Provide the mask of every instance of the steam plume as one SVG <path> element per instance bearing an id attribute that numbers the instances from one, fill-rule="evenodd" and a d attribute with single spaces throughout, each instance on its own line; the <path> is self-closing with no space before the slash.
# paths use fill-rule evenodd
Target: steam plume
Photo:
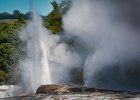
<path id="1" fill-rule="evenodd" d="M 138 10 L 140 3 L 138 0 L 105 0 L 74 0 L 72 6 L 63 19 L 63 25 L 65 34 L 61 36 L 49 34 L 52 32 L 43 27 L 41 18 L 35 14 L 33 14 L 33 20 L 29 23 L 27 27 L 22 30 L 21 34 L 21 38 L 27 41 L 27 45 L 25 49 L 27 53 L 27 58 L 20 63 L 20 70 L 22 77 L 23 84 L 20 86 L 24 87 L 25 91 L 32 92 L 34 93 L 39 86 L 45 84 L 55 84 L 53 83 L 62 84 L 67 84 L 73 82 L 70 80 L 76 78 L 70 74 L 72 70 L 84 68 L 84 85 L 90 87 L 95 87 L 111 89 L 126 90 L 139 90 L 140 86 L 140 79 L 139 75 L 140 65 L 139 61 L 140 57 L 140 49 L 139 45 L 140 41 L 139 27 L 140 23 L 140 18 Z M 70 45 L 66 42 L 72 41 L 72 45 Z M 131 9 L 130 12 L 126 10 Z"/>
<path id="2" fill-rule="evenodd" d="M 138 70 L 140 69 L 138 64 L 140 55 L 140 49 L 139 45 L 140 41 L 139 27 L 140 23 L 139 24 L 140 15 L 138 7 L 139 9 L 140 2 L 137 0 L 82 0 L 75 0 L 72 7 L 68 13 L 67 13 L 63 19 L 66 36 L 76 37 L 75 43 L 84 48 L 84 52 L 87 52 L 87 59 L 85 59 L 84 75 L 85 77 L 85 86 L 91 86 L 110 89 L 119 89 L 135 90 L 139 90 L 140 85 L 138 85 L 140 82 L 139 72 Z M 83 55 L 83 53 L 80 54 Z"/>
<path id="3" fill-rule="evenodd" d="M 27 54 L 26 58 L 25 59 L 20 61 L 19 69 L 21 76 L 21 84 L 13 91 L 13 95 L 20 95 L 24 93 L 28 94 L 31 93 L 35 93 L 38 87 L 44 84 L 65 84 L 69 82 L 70 82 L 71 78 L 69 75 L 69 74 L 72 69 L 80 66 L 81 58 L 79 54 L 72 48 L 68 47 L 68 45 L 62 42 L 61 41 L 60 36 L 54 35 L 51 34 L 51 31 L 47 30 L 42 24 L 42 18 L 35 13 L 33 15 L 33 20 L 24 28 L 20 34 L 21 39 L 27 42 L 26 44 L 26 48 L 24 48 Z M 17 92 L 18 90 L 18 94 Z"/>

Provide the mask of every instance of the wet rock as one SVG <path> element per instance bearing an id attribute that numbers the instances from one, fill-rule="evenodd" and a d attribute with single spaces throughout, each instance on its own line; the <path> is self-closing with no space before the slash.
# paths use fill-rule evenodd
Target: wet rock
<path id="1" fill-rule="evenodd" d="M 37 94 L 50 94 L 55 93 L 59 94 L 68 93 L 82 93 L 89 92 L 87 93 L 91 92 L 89 93 L 97 91 L 97 89 L 84 87 L 74 87 L 66 85 L 43 85 L 41 86 L 37 89 L 36 95 Z"/>
<path id="2" fill-rule="evenodd" d="M 70 88 L 71 88 L 71 86 L 65 85 L 43 85 L 41 86 L 37 89 L 36 95 L 37 94 L 45 94 L 58 93 L 68 93 Z"/>
<path id="3" fill-rule="evenodd" d="M 29 94 L 25 96 L 10 97 L 6 98 L 2 98 L 2 100 L 140 100 L 140 93 L 133 92 L 119 91 L 108 90 L 104 89 L 100 89 L 84 87 L 77 87 L 65 85 L 44 85 L 40 86 L 37 90 L 36 94 Z"/>

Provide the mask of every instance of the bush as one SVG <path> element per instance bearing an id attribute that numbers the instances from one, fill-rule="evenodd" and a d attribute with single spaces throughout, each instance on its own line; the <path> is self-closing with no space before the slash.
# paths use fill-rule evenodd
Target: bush
<path id="1" fill-rule="evenodd" d="M 12 23 L 6 23 L 0 24 L 0 72 L 1 70 L 0 75 L 0 83 L 3 84 L 3 83 L 6 84 L 15 84 L 15 81 L 16 83 L 18 79 L 18 75 L 15 75 L 15 73 L 12 73 L 15 71 L 17 64 L 18 66 L 19 60 L 19 59 L 23 58 L 24 53 L 25 54 L 23 50 L 21 49 L 23 48 L 25 43 L 19 38 L 18 34 L 22 25 L 24 25 L 26 24 L 22 22 L 24 21 L 22 18 L 22 16 L 19 20 Z"/>
<path id="2" fill-rule="evenodd" d="M 0 82 L 4 81 L 6 77 L 6 73 L 4 71 L 0 71 Z"/>

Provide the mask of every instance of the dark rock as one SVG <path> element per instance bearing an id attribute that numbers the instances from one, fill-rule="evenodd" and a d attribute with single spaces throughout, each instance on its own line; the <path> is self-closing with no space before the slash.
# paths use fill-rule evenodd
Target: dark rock
<path id="1" fill-rule="evenodd" d="M 36 94 L 58 94 L 73 93 L 91 93 L 98 92 L 102 93 L 106 92 L 111 93 L 133 93 L 138 94 L 136 93 L 140 94 L 140 93 L 136 92 L 128 91 L 117 91 L 105 89 L 94 88 L 82 87 L 74 87 L 67 85 L 44 85 L 40 86 L 37 90 Z"/>
<path id="2" fill-rule="evenodd" d="M 82 92 L 83 91 L 82 88 L 78 87 L 80 88 L 76 88 L 72 87 L 73 88 L 69 88 L 69 91 L 77 93 L 75 92 Z"/>
<path id="3" fill-rule="evenodd" d="M 89 93 L 94 92 L 97 90 L 93 88 L 81 87 L 74 87 L 66 85 L 43 85 L 38 88 L 36 93 L 39 94 L 51 94 L 55 93 L 59 94 L 68 93 L 78 93 L 91 92 Z"/>
<path id="4" fill-rule="evenodd" d="M 40 86 L 37 90 L 36 94 L 45 94 L 58 93 L 68 93 L 69 91 L 70 86 L 66 85 L 44 85 Z"/>

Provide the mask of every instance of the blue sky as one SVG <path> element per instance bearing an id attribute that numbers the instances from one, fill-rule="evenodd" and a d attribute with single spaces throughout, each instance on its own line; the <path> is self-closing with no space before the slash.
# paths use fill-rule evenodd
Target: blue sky
<path id="1" fill-rule="evenodd" d="M 4 12 L 13 13 L 13 10 L 18 10 L 23 13 L 25 13 L 29 11 L 30 10 L 29 1 L 31 0 L 0 0 L 0 13 Z M 50 2 L 54 0 L 32 0 L 34 1 L 34 5 L 37 12 L 42 15 L 47 15 L 52 9 Z M 55 1 L 59 2 L 62 0 L 56 0 Z"/>

